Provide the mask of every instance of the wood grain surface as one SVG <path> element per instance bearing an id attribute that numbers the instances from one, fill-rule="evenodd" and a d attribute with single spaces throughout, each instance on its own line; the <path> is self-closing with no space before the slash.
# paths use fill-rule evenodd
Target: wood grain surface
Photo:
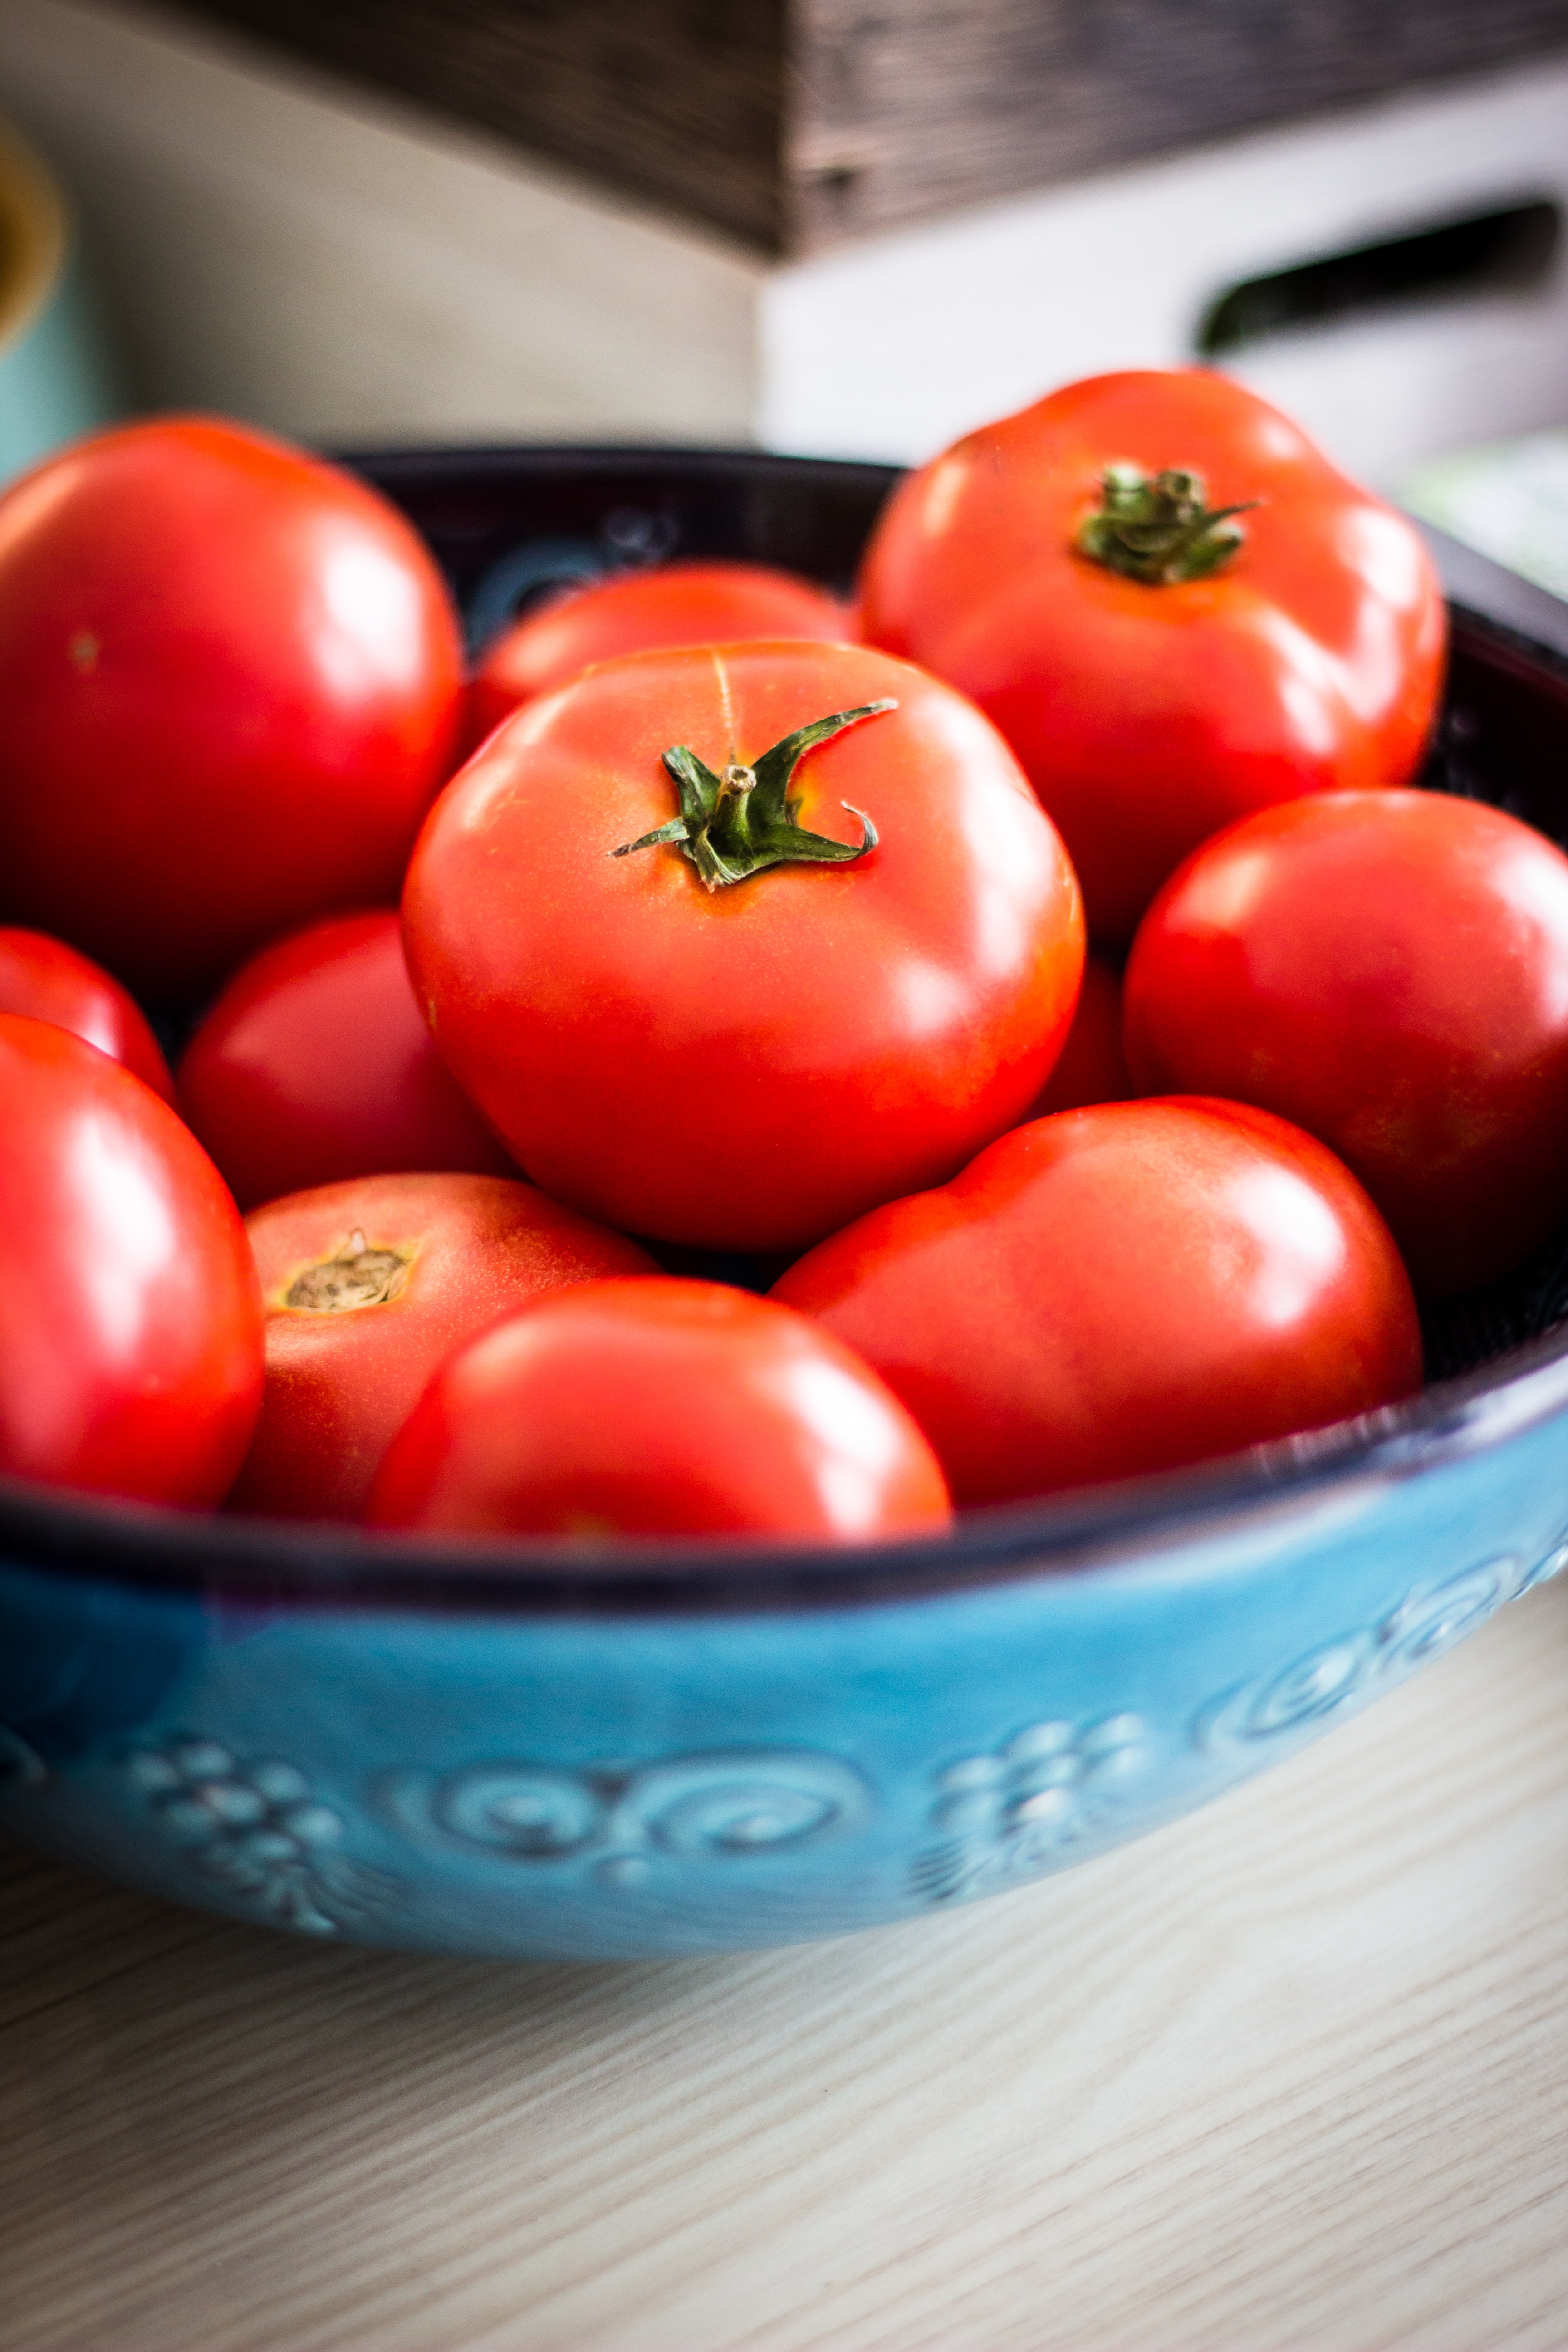
<path id="1" fill-rule="evenodd" d="M 1018 1894 L 891 1932 L 782 1953 L 628 1968 L 494 1968 L 310 1947 L 162 1906 L 6 1850 L 0 1858 L 0 2346 L 12 2352 L 1561 2352 L 1568 2323 L 1568 1583 L 1532 1595 L 1408 1687 L 1272 1774 L 1152 1839 Z"/>
<path id="2" fill-rule="evenodd" d="M 1202 140 L 1486 68 L 1568 43 L 1567 0 L 182 0 L 183 5 L 499 131 L 542 153 L 735 235 L 766 253 L 800 252 Z"/>

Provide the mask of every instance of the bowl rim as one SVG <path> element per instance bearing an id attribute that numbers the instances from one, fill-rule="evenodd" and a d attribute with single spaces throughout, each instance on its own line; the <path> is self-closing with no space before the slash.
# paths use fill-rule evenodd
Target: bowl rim
<path id="1" fill-rule="evenodd" d="M 1189 1573 L 1193 1544 L 1363 1487 L 1390 1485 L 1480 1454 L 1568 1412 L 1568 1317 L 1546 1332 L 1396 1405 L 1185 1468 L 964 1513 L 942 1535 L 853 1546 L 652 1538 L 441 1538 L 374 1531 L 333 1522 L 277 1521 L 98 1497 L 0 1475 L 0 1566 L 175 1594 L 229 1593 L 268 1608 L 364 1606 L 458 1613 L 658 1615 L 841 1609 L 981 1589 L 1022 1579 Z M 390 491 L 452 467 L 479 478 L 563 464 L 607 473 L 626 466 L 823 476 L 890 486 L 901 469 L 875 462 L 661 444 L 363 446 L 337 457 Z M 1418 524 L 1443 577 L 1458 636 L 1478 632 L 1497 653 L 1568 687 L 1568 605 L 1426 524 Z"/>

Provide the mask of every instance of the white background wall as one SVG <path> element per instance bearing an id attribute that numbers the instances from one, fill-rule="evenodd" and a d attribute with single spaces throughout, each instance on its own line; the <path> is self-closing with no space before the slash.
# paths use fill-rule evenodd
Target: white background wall
<path id="1" fill-rule="evenodd" d="M 756 263 L 717 237 L 658 220 L 547 166 L 169 16 L 60 0 L 0 0 L 0 103 L 44 149 L 79 196 L 95 264 L 147 399 L 227 410 L 312 439 L 646 436 L 730 440 L 748 438 L 756 405 Z"/>
<path id="2" fill-rule="evenodd" d="M 1258 134 L 990 207 L 779 272 L 763 289 L 763 436 L 781 446 L 845 453 L 917 455 L 1067 379 L 1112 367 L 1182 364 L 1210 302 L 1238 281 L 1445 220 L 1544 195 L 1568 208 L 1568 58 L 1327 119 Z M 1234 372 L 1290 413 L 1356 474 L 1389 483 L 1422 457 L 1478 440 L 1568 419 L 1568 236 L 1549 283 L 1536 289 L 1420 302 L 1405 310 L 1285 335 L 1231 362 Z"/>

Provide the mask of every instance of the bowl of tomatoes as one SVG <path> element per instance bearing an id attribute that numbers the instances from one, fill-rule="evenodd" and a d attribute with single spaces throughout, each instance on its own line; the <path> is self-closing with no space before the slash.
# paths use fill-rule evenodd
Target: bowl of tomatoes
<path id="1" fill-rule="evenodd" d="M 182 827 L 142 882 L 136 824 L 103 820 L 82 921 L 41 815 L 12 852 L 38 894 L 0 907 L 126 975 L 181 1054 L 178 1122 L 145 1058 L 133 1105 L 96 1067 L 93 1118 L 177 1349 L 237 1285 L 237 1197 L 280 1339 L 260 1423 L 229 1333 L 91 1476 L 0 1480 L 0 1822 L 37 1848 L 184 1902 L 324 1938 L 493 1957 L 623 1958 L 807 1940 L 920 1915 L 1067 1866 L 1189 1810 L 1349 1717 L 1568 1559 L 1568 1183 L 1552 1110 L 1520 1142 L 1513 1097 L 1556 1100 L 1552 1037 L 1520 1047 L 1517 1084 L 1479 1102 L 1442 1058 L 1407 1102 L 1378 1026 L 1386 984 L 1300 1000 L 1262 953 L 1338 972 L 1380 904 L 1413 908 L 1468 1004 L 1490 950 L 1445 914 L 1482 861 L 1512 910 L 1506 950 L 1547 1031 L 1568 1015 L 1521 924 L 1551 927 L 1568 794 L 1568 658 L 1510 623 L 1455 606 L 1441 719 L 1429 725 L 1442 648 L 1410 576 L 1379 616 L 1310 582 L 1317 707 L 1297 678 L 1269 719 L 1260 649 L 1297 640 L 1267 611 L 1227 636 L 1216 583 L 1295 512 L 1283 474 L 1260 497 L 1135 467 L 1131 430 L 1102 443 L 1071 413 L 1101 505 L 1073 516 L 1058 570 L 1118 551 L 1062 684 L 1019 700 L 1026 604 L 972 617 L 988 573 L 961 542 L 986 480 L 746 453 L 595 449 L 378 452 L 348 461 L 433 555 L 469 631 L 471 703 L 434 814 L 417 710 L 377 707 L 404 799 L 298 836 L 276 808 L 186 919 L 204 783 L 193 756 Z M 770 566 L 845 619 L 771 610 L 716 668 L 700 614 L 675 656 L 637 651 L 635 606 L 658 566 Z M 337 1067 L 310 1117 L 283 1130 L 268 1040 L 309 1041 L 346 990 L 363 1009 L 408 971 L 424 1019 L 359 1094 Z M 584 699 L 568 642 L 483 658 L 530 602 L 568 640 L 582 612 L 562 591 L 607 578 L 633 614 Z M 520 1428 L 559 1462 L 609 1433 L 641 1480 L 514 1515 Z M 1162 684 L 1147 624 L 1167 586 L 1187 599 L 1186 667 L 1249 714 L 1229 734 Z M 1126 1040 L 1064 1106 L 1047 1093 L 1077 1005 L 1123 984 Z M 763 1424 L 786 1390 L 811 1423 L 812 1474 L 840 1521 L 802 1521 Z M 1352 499 L 1300 523 L 1387 583 L 1408 552 Z M 174 1156 L 193 1206 L 172 1256 L 123 1170 L 153 1148 Z M 321 1367 L 327 1328 L 391 1333 L 352 1412 Z M 387 876 L 358 906 L 333 874 L 360 825 L 385 824 Z M 205 1462 L 188 1492 L 127 1492 L 172 1427 Z M 115 692 L 110 633 L 62 605 L 66 661 Z M 73 1277 L 42 1236 L 26 1328 L 68 1316 Z M 1428 1097 L 1492 1139 L 1496 1169 L 1421 1182 L 1460 1150 Z M 73 1052 L 1 1035 L 40 1101 Z M 1373 1122 L 1334 1090 L 1349 1057 L 1405 1115 Z M 714 1336 L 752 1354 L 743 1413 L 706 1369 Z M 347 597 L 374 567 L 347 515 L 327 516 Z M 1045 825 L 996 730 L 1029 776 L 1058 760 L 1063 821 Z M 1283 1072 L 1265 1085 L 1251 1021 L 1270 986 Z M 1383 794 L 1375 839 L 1302 823 Z M 600 1345 L 607 1316 L 655 1370 L 631 1384 Z M 410 1161 L 414 1098 L 443 1136 L 435 1176 Z M 342 1164 L 344 1127 L 381 1134 L 378 1174 Z M 917 557 L 956 528 L 952 577 L 921 587 Z M 1026 1335 L 1048 1307 L 1058 1336 L 1022 1370 Z M 1079 870 L 1100 961 L 1085 986 Z M 548 1021 L 496 1021 L 520 992 Z"/>

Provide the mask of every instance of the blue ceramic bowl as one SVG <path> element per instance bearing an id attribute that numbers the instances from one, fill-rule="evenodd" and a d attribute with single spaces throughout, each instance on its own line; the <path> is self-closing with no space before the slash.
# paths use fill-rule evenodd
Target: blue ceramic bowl
<path id="1" fill-rule="evenodd" d="M 665 1545 L 441 1544 L 99 1505 L 15 1486 L 0 1496 L 0 1823 L 39 1849 L 187 1903 L 313 1935 L 452 1953 L 601 1959 L 715 1950 L 830 1936 L 969 1899 L 1068 1864 L 1187 1811 L 1358 1709 L 1568 1560 L 1568 1236 L 1504 1286 L 1447 1307 L 1427 1332 L 1437 1382 L 1409 1406 L 1194 1472 L 968 1518 L 947 1538 L 852 1552 Z M 489 453 L 361 460 L 426 529 L 482 629 L 540 583 L 648 551 L 742 552 L 842 578 L 890 478 L 877 467 L 682 453 Z M 1488 793 L 1560 831 L 1568 788 L 1568 638 L 1551 599 L 1531 605 L 1479 560 L 1456 558 L 1473 604 L 1514 602 L 1510 624 L 1463 611 L 1436 784 Z"/>

